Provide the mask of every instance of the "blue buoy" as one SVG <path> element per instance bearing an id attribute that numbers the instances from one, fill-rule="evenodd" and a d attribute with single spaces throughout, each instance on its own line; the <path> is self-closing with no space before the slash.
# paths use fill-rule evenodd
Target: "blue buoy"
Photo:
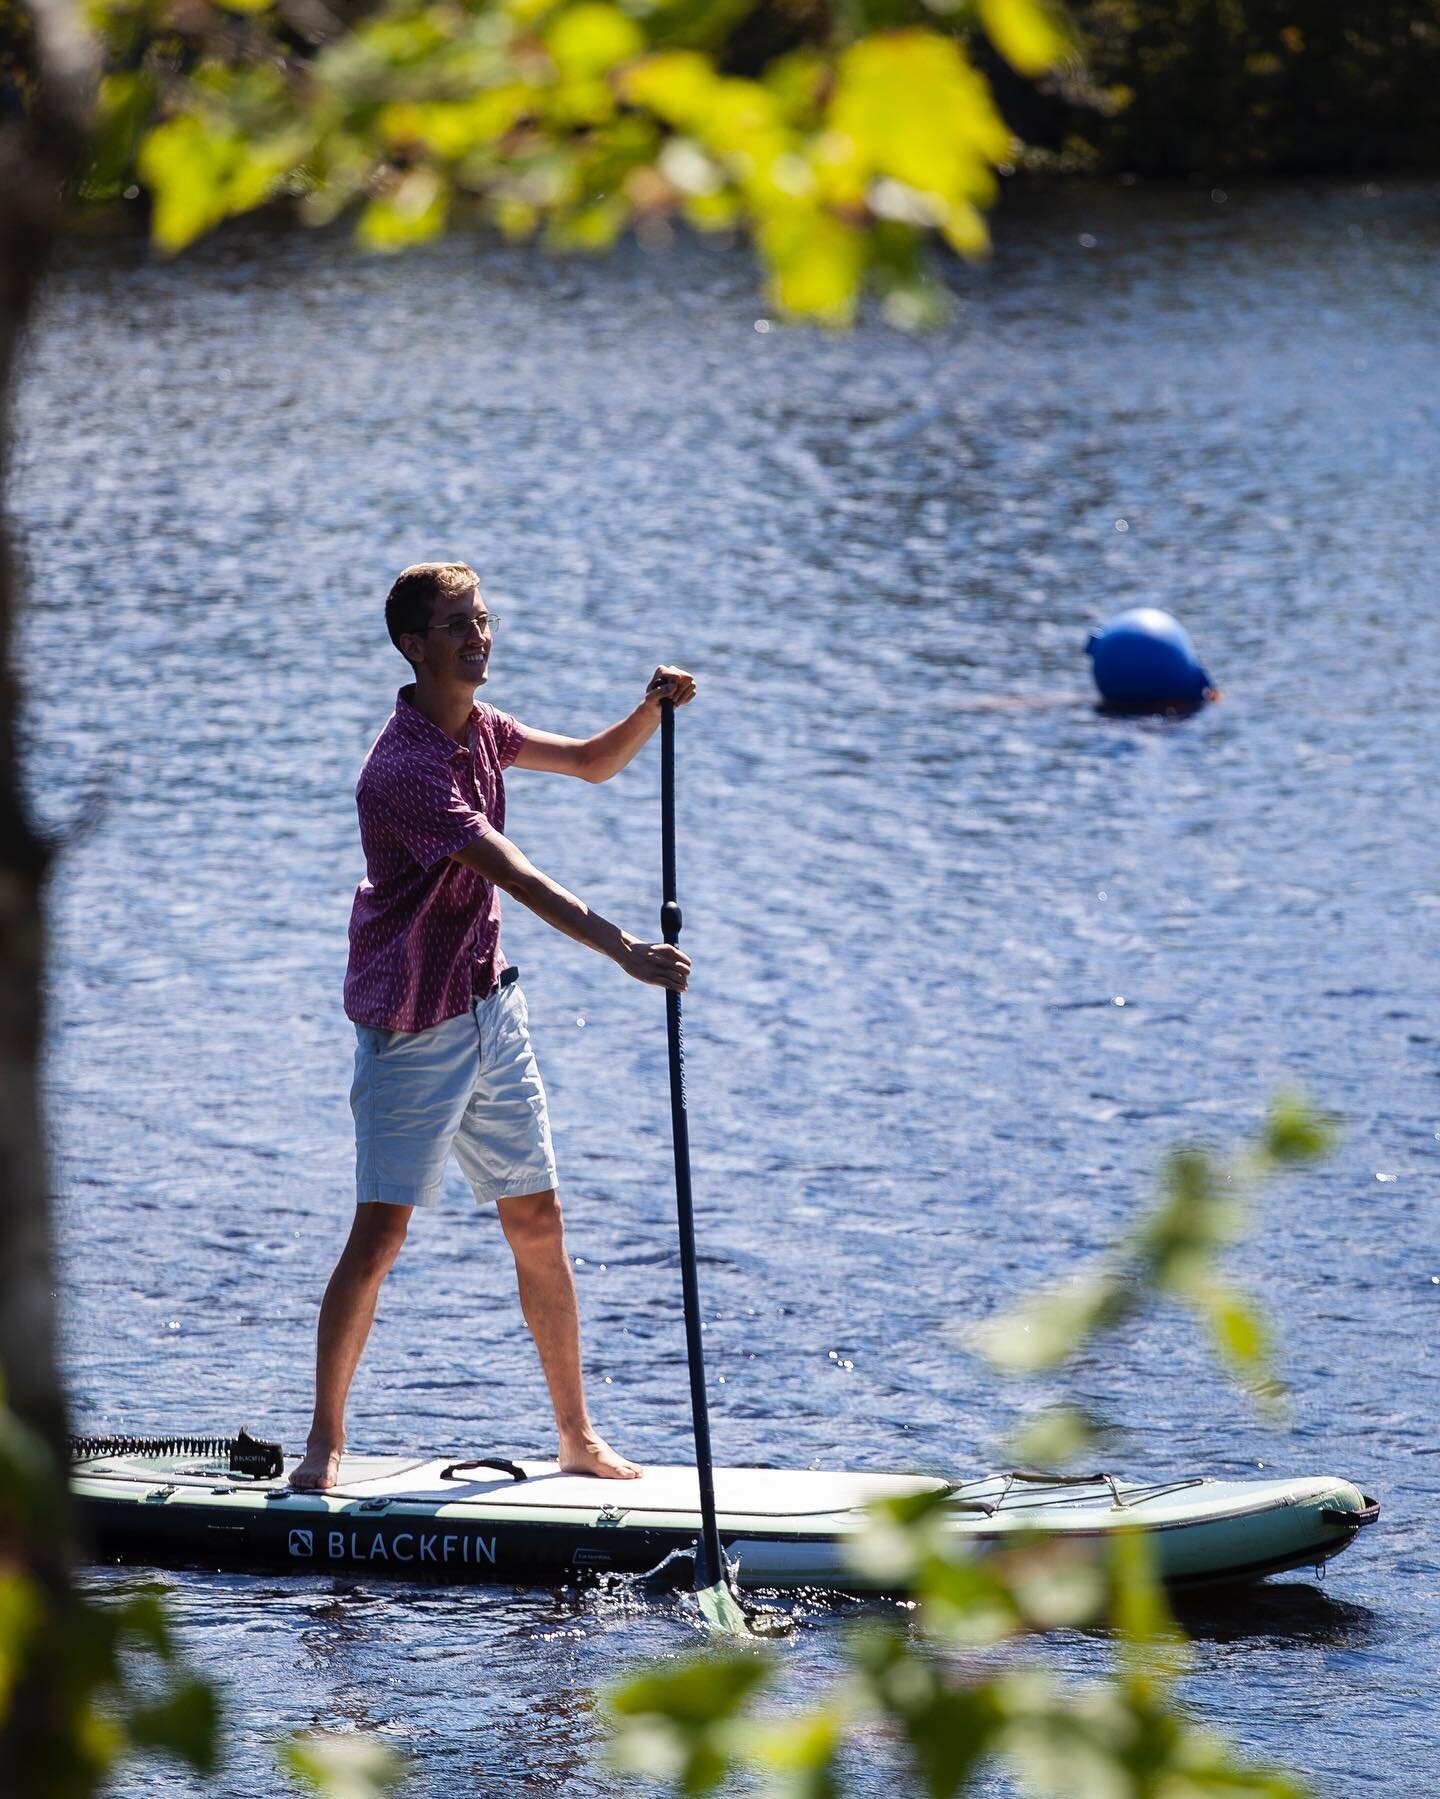
<path id="1" fill-rule="evenodd" d="M 1140 607 L 1121 613 L 1087 639 L 1086 648 L 1104 705 L 1115 709 L 1134 712 L 1198 708 L 1213 691 L 1213 682 L 1198 660 L 1190 636 L 1173 616 L 1158 608 Z"/>

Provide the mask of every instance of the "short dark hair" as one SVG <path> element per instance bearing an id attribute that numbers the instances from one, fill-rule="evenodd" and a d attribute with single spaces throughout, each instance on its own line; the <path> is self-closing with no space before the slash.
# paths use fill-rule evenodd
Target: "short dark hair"
<path id="1" fill-rule="evenodd" d="M 404 655 L 400 640 L 403 633 L 422 634 L 430 624 L 433 605 L 441 599 L 466 600 L 479 589 L 479 576 L 465 563 L 423 563 L 406 567 L 395 580 L 387 596 L 385 607 L 386 626 L 392 643 Z"/>

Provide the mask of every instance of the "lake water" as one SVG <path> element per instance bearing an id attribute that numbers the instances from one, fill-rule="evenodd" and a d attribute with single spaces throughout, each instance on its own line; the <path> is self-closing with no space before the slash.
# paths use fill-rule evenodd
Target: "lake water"
<path id="1" fill-rule="evenodd" d="M 1436 190 L 1389 185 L 1208 191 L 1081 188 L 1011 199 L 988 267 L 961 275 L 954 325 L 918 342 L 869 324 L 846 338 L 768 327 L 744 253 L 699 247 L 565 266 L 457 241 L 401 262 L 245 231 L 168 266 L 121 242 L 76 250 L 53 283 L 22 391 L 18 505 L 34 596 L 21 645 L 37 806 L 57 826 L 96 809 L 54 881 L 49 1074 L 66 1374 L 85 1429 L 229 1433 L 244 1422 L 299 1448 L 307 1423 L 314 1309 L 352 1208 L 351 1031 L 340 1006 L 349 902 L 361 865 L 350 790 L 404 673 L 379 616 L 392 573 L 422 556 L 471 559 L 504 621 L 487 698 L 538 727 L 587 733 L 628 711 L 657 659 L 692 667 L 703 685 L 680 730 L 680 887 L 695 975 L 685 1017 L 716 1452 L 725 1462 L 980 1472 L 1040 1392 L 999 1384 L 958 1345 L 955 1331 L 1086 1265 L 1146 1198 L 1167 1145 L 1244 1138 L 1278 1085 L 1297 1081 L 1343 1121 L 1337 1154 L 1265 1195 L 1236 1266 L 1276 1320 L 1294 1400 L 1287 1429 L 1264 1426 L 1181 1315 L 1157 1313 L 1081 1363 L 1073 1390 L 1128 1430 L 1113 1464 L 1126 1473 L 1342 1472 L 1383 1500 L 1383 1522 L 1329 1571 L 1236 1596 L 1203 1618 L 1185 1700 L 1197 1716 L 1336 1793 L 1436 1791 L 1440 1251 L 1435 1244 L 1440 1062 L 1435 513 L 1440 477 Z M 438 1591 L 377 1580 L 164 1576 L 188 1651 L 230 1694 L 236 1754 L 218 1782 L 137 1767 L 120 1794 L 249 1793 L 273 1737 L 307 1725 L 375 1730 L 415 1758 L 414 1794 L 611 1794 L 591 1696 L 635 1659 L 693 1648 L 695 1620 L 671 1600 L 545 1591 Z M 510 906 L 506 926 L 549 1086 L 599 1424 L 638 1459 L 684 1459 L 688 1434 L 660 997 Z M 416 1218 L 353 1394 L 352 1444 L 376 1450 L 547 1455 L 550 1421 L 501 1236 L 453 1175 L 441 1211 Z M 660 896 L 655 748 L 607 787 L 512 775 L 510 832 L 534 860 L 631 930 L 653 930 Z M 1187 622 L 1225 700 L 1186 724 L 1104 721 L 1091 709 L 1082 642 L 1096 620 L 1146 601 Z M 840 1665 L 847 1609 L 815 1604 L 783 1651 L 795 1700 L 820 1693 Z M 1071 1634 L 1047 1647 L 1077 1677 L 1104 1666 L 1100 1639 Z M 894 1790 L 880 1756 L 856 1768 L 857 1792 Z"/>

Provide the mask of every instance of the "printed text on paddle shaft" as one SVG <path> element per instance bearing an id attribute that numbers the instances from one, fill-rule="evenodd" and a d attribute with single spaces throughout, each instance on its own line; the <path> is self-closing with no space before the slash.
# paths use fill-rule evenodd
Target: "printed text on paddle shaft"
<path id="1" fill-rule="evenodd" d="M 661 913 L 662 937 L 667 944 L 678 944 L 680 932 L 683 926 L 683 917 L 679 903 L 671 898 L 662 904 Z M 683 1024 L 677 997 L 675 1009 L 676 1020 L 675 1024 L 680 1103 L 683 1109 L 688 1104 L 684 1065 Z"/>

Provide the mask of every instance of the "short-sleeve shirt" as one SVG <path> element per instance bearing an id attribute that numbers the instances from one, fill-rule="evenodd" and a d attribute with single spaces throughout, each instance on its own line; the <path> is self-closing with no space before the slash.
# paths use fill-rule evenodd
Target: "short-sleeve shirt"
<path id="1" fill-rule="evenodd" d="M 511 717 L 483 704 L 472 709 L 462 745 L 414 707 L 411 685 L 399 691 L 394 712 L 363 762 L 355 794 L 367 874 L 355 894 L 349 929 L 349 957 L 344 994 L 345 1012 L 355 1023 L 377 1029 L 418 1032 L 460 1015 L 494 986 L 502 969 L 499 896 L 492 882 L 452 857 L 490 831 L 503 831 L 505 819 L 504 769 L 514 762 L 526 738 L 522 727 Z"/>

